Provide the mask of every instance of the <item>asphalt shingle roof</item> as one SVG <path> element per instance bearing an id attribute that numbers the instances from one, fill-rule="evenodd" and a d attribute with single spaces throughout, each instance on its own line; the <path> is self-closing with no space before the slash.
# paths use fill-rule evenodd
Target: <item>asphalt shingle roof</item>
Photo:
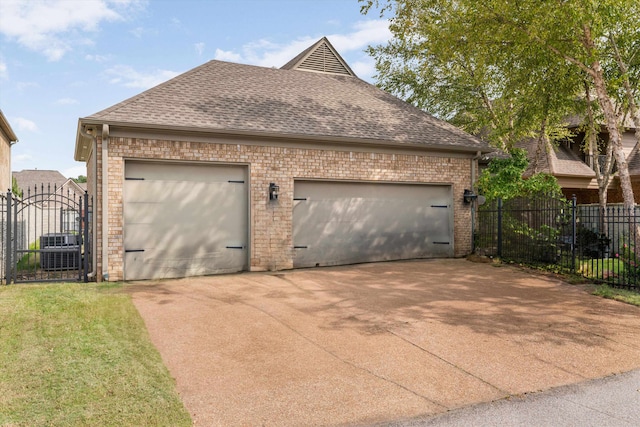
<path id="1" fill-rule="evenodd" d="M 58 170 L 38 170 L 35 169 L 31 170 L 24 170 L 11 173 L 16 180 L 18 188 L 24 191 L 30 190 L 39 192 L 44 191 L 60 188 L 66 183 L 68 179 L 62 175 Z"/>
<path id="2" fill-rule="evenodd" d="M 595 178 L 595 172 L 573 152 L 562 145 L 545 149 L 538 146 L 538 140 L 535 138 L 528 138 L 516 144 L 517 147 L 525 149 L 528 155 L 529 165 L 524 175 L 529 176 L 538 172 L 545 172 L 557 176 L 570 176 L 590 178 Z"/>
<path id="3" fill-rule="evenodd" d="M 268 134 L 302 138 L 307 137 L 363 140 L 396 143 L 423 144 L 484 151 L 490 151 L 487 144 L 455 127 L 432 116 L 356 77 L 245 65 L 213 60 L 131 98 L 81 120 L 172 128 L 247 134 Z"/>

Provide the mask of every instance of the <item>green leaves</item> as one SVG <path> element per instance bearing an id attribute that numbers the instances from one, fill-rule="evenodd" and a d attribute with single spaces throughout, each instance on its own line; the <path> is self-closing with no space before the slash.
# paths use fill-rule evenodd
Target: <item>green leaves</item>
<path id="1" fill-rule="evenodd" d="M 491 161 L 487 169 L 483 170 L 479 177 L 477 182 L 478 192 L 483 195 L 490 201 L 499 198 L 506 200 L 518 197 L 529 196 L 537 194 L 548 194 L 561 195 L 561 191 L 556 179 L 551 175 L 544 173 L 533 174 L 529 179 L 524 179 L 523 175 L 527 168 L 528 164 L 527 156 L 525 151 L 521 149 L 516 148 L 511 151 L 511 156 L 507 158 L 496 158 Z"/>

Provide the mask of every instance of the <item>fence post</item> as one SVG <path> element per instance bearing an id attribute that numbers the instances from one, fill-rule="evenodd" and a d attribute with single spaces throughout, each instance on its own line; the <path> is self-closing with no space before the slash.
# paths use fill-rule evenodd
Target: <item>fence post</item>
<path id="1" fill-rule="evenodd" d="M 497 235 L 497 255 L 500 259 L 502 256 L 502 199 L 498 197 L 498 216 L 497 223 L 498 221 L 497 228 L 498 226 Z"/>
<path id="2" fill-rule="evenodd" d="M 11 224 L 12 196 L 11 189 L 7 193 L 7 200 L 6 204 L 7 214 L 7 219 L 5 224 L 6 228 L 5 233 L 6 238 L 5 257 L 5 282 L 7 285 L 11 283 L 11 275 L 12 251 L 11 238 L 12 234 L 11 231 L 12 229 Z"/>
<path id="3" fill-rule="evenodd" d="M 575 193 L 572 197 L 572 259 L 571 272 L 575 271 L 576 265 L 576 257 L 577 235 L 576 231 L 577 213 L 577 199 Z"/>

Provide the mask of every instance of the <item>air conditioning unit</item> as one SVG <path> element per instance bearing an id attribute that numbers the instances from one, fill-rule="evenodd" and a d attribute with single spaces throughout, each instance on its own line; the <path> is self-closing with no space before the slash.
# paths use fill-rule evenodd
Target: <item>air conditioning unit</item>
<path id="1" fill-rule="evenodd" d="M 80 268 L 80 250 L 81 240 L 80 235 L 69 233 L 49 233 L 40 236 L 40 267 L 46 270 L 72 270 Z"/>

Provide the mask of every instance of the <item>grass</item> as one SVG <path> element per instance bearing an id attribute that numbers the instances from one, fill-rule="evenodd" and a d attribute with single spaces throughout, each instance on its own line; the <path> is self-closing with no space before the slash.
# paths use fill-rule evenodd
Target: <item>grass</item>
<path id="1" fill-rule="evenodd" d="M 39 240 L 29 245 L 29 251 L 34 251 L 26 254 L 18 261 L 17 266 L 17 271 L 29 271 L 33 272 L 39 267 L 40 261 L 40 252 L 36 252 L 40 249 L 39 247 Z"/>
<path id="2" fill-rule="evenodd" d="M 605 259 L 596 259 L 580 261 L 577 261 L 577 272 L 589 278 L 598 278 L 607 277 L 607 275 L 623 275 L 625 272 L 625 267 L 623 262 L 616 258 L 609 258 Z"/>
<path id="3" fill-rule="evenodd" d="M 613 288 L 605 284 L 596 287 L 593 293 L 594 294 L 602 297 L 619 301 L 638 306 L 640 306 L 640 293 L 628 290 Z"/>
<path id="4" fill-rule="evenodd" d="M 175 390 L 175 385 L 155 348 L 150 341 L 143 322 L 127 294 L 120 293 L 121 285 L 74 284 L 2 286 L 0 290 L 0 426 L 190 426 L 191 420 Z"/>

